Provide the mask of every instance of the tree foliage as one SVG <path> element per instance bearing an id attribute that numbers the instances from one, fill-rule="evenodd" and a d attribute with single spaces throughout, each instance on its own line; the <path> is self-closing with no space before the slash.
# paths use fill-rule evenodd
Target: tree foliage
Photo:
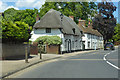
<path id="1" fill-rule="evenodd" d="M 3 20 L 2 23 L 2 42 L 12 42 L 19 43 L 17 42 L 21 43 L 25 41 L 28 41 L 30 37 L 30 30 L 33 28 L 29 28 L 28 24 L 24 23 L 25 22 L 16 21 L 15 23 L 11 21 L 7 21 Z"/>
<path id="2" fill-rule="evenodd" d="M 14 8 L 10 8 L 4 11 L 4 15 L 3 16 L 6 21 L 14 21 L 14 15 L 19 11 L 14 9 Z"/>
<path id="3" fill-rule="evenodd" d="M 41 6 L 43 7 L 40 8 L 40 11 L 39 16 L 41 17 L 47 13 L 50 9 L 54 9 L 61 12 L 63 14 L 67 16 L 74 16 L 74 19 L 76 23 L 78 23 L 78 19 L 80 18 L 88 21 L 88 15 L 91 15 L 89 16 L 94 17 L 97 12 L 96 9 L 97 11 L 97 7 L 95 3 L 93 2 L 88 2 L 90 3 L 86 2 L 45 2 L 45 4 Z"/>
<path id="4" fill-rule="evenodd" d="M 38 10 L 37 9 L 31 10 L 33 9 L 20 10 L 16 10 L 13 8 L 9 8 L 8 10 L 4 11 L 4 19 L 7 21 L 11 21 L 15 22 L 16 21 L 20 21 L 24 22 L 30 26 L 33 26 L 35 24 L 36 20 L 36 15 L 38 14 Z"/>
<path id="5" fill-rule="evenodd" d="M 111 1 L 111 3 L 109 2 L 102 2 L 98 4 L 99 14 L 96 16 L 95 17 L 93 20 L 93 28 L 96 29 L 103 35 L 104 39 L 105 42 L 109 40 L 110 38 L 111 40 L 114 34 L 114 28 L 116 25 L 116 19 L 114 17 L 113 12 L 116 11 L 116 5 L 115 7 Z"/>
<path id="6" fill-rule="evenodd" d="M 120 24 L 117 24 L 115 28 L 114 27 L 115 31 L 114 33 L 116 34 L 113 36 L 113 38 L 115 41 L 119 41 L 120 43 Z"/>
<path id="7" fill-rule="evenodd" d="M 2 42 L 17 42 L 22 43 L 20 42 L 28 41 L 31 36 L 30 34 L 32 30 L 32 26 L 34 25 L 36 21 L 35 21 L 37 13 L 38 15 L 38 11 L 37 9 L 31 10 L 32 9 L 20 10 L 15 10 L 14 8 L 10 8 L 8 9 L 5 11 L 4 10 L 4 15 L 1 17 L 3 17 L 2 20 L 2 26 L 1 24 L 2 30 Z"/>
<path id="8" fill-rule="evenodd" d="M 0 14 L 0 41 L 2 38 L 2 16 Z"/>

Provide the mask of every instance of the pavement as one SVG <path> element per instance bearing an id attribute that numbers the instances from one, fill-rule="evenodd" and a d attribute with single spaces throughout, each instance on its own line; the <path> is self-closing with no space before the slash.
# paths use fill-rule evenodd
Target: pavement
<path id="1" fill-rule="evenodd" d="M 42 54 L 42 58 L 41 60 L 39 55 L 29 55 L 32 57 L 28 59 L 28 62 L 30 63 L 25 63 L 25 60 L 24 59 L 20 60 L 6 60 L 0 61 L 1 64 L 0 65 L 2 68 L 2 75 L 0 75 L 0 78 L 4 78 L 21 70 L 23 70 L 31 66 L 39 63 L 42 62 L 55 59 L 63 57 L 74 56 L 78 54 L 82 54 L 90 52 L 96 51 L 98 50 L 91 50 L 87 51 L 81 51 L 69 53 L 66 53 L 62 55 L 58 54 Z"/>

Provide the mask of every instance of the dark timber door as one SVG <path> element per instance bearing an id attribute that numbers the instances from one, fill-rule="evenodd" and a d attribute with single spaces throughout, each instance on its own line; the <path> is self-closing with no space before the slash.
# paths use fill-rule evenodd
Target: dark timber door
<path id="1" fill-rule="evenodd" d="M 68 45 L 68 52 L 71 52 L 71 40 L 69 38 Z"/>

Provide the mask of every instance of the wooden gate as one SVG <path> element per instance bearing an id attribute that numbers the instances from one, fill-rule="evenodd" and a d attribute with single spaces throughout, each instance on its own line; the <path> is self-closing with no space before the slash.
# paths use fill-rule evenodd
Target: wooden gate
<path id="1" fill-rule="evenodd" d="M 37 55 L 38 55 L 38 43 L 36 42 L 32 42 L 34 43 L 30 45 L 30 54 Z"/>

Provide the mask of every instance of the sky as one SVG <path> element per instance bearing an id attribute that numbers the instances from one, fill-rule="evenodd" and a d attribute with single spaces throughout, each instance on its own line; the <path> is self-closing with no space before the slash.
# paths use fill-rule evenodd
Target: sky
<path id="1" fill-rule="evenodd" d="M 17 10 L 32 9 L 37 8 L 35 9 L 40 9 L 45 2 L 45 0 L 0 0 L 0 12 L 3 12 L 9 8 L 15 8 Z M 118 22 L 118 1 L 120 0 L 115 0 L 114 2 L 113 0 L 113 4 L 117 7 L 117 9 L 114 13 L 114 15 Z M 97 1 L 98 1 L 99 0 L 97 0 Z"/>

